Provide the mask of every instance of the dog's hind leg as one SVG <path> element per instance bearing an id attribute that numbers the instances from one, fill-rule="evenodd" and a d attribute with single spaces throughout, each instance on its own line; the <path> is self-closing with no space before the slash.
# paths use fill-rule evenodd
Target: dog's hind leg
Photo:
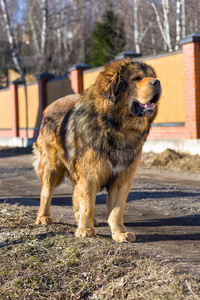
<path id="1" fill-rule="evenodd" d="M 37 217 L 36 224 L 42 224 L 47 225 L 52 223 L 52 220 L 50 216 L 50 207 L 53 193 L 55 186 L 59 184 L 59 183 L 62 179 L 64 175 L 64 168 L 58 168 L 53 170 L 48 167 L 50 166 L 45 166 L 44 174 L 43 176 L 41 193 L 40 198 L 40 206 Z"/>
<path id="2" fill-rule="evenodd" d="M 55 148 L 50 149 L 43 148 L 43 150 L 38 158 L 38 165 L 36 166 L 36 170 L 40 179 L 42 183 L 42 186 L 40 198 L 40 206 L 37 217 L 36 222 L 37 225 L 41 223 L 42 224 L 47 225 L 52 223 L 52 220 L 50 216 L 50 208 L 54 187 L 59 184 L 64 176 L 64 166 L 60 163 L 56 157 L 55 153 Z"/>

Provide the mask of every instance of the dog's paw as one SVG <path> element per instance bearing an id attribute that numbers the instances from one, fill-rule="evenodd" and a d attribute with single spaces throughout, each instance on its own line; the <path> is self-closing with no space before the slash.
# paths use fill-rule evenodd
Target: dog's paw
<path id="1" fill-rule="evenodd" d="M 41 224 L 44 225 L 49 225 L 53 223 L 52 218 L 47 216 L 42 216 L 44 217 L 37 217 L 36 224 L 37 225 Z"/>
<path id="2" fill-rule="evenodd" d="M 126 232 L 124 233 L 119 233 L 113 234 L 112 238 L 113 238 L 114 241 L 121 242 L 134 242 L 136 240 L 136 236 L 130 232 Z"/>
<path id="3" fill-rule="evenodd" d="M 78 237 L 94 237 L 96 236 L 96 232 L 95 232 L 94 228 L 78 228 L 76 231 L 75 236 Z"/>

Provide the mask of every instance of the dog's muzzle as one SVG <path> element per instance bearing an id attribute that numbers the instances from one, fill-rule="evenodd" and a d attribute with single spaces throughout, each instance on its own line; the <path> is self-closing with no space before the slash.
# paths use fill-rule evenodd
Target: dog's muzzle
<path id="1" fill-rule="evenodd" d="M 131 112 L 132 112 L 134 116 L 141 117 L 148 117 L 153 115 L 154 113 L 155 104 L 158 102 L 161 94 L 161 90 L 160 81 L 157 79 L 155 79 L 150 82 L 150 84 L 154 92 L 153 95 L 153 97 L 148 103 L 144 104 L 139 103 L 141 102 L 135 101 L 134 101 L 131 108 Z"/>

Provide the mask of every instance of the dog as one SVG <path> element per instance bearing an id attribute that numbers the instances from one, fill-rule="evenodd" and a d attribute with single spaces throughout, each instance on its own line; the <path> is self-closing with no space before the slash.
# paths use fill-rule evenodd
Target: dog
<path id="1" fill-rule="evenodd" d="M 73 205 L 74 213 L 78 223 L 78 227 L 75 233 L 75 237 L 89 237 L 96 236 L 94 225 L 94 213 L 96 196 L 99 190 L 106 188 L 107 192 L 106 204 L 107 204 L 108 221 L 114 241 L 135 241 L 135 234 L 127 231 L 123 223 L 123 218 L 125 203 L 131 187 L 134 175 L 140 159 L 143 145 L 147 138 L 152 123 L 158 112 L 158 104 L 161 94 L 161 85 L 152 67 L 146 64 L 129 60 L 120 60 L 108 63 L 98 76 L 95 83 L 81 95 L 77 94 L 67 96 L 54 102 L 45 109 L 38 138 L 34 146 L 35 162 L 34 166 L 42 184 L 40 203 L 36 224 L 51 224 L 52 220 L 50 216 L 50 206 L 54 188 L 67 176 L 73 184 L 74 189 L 73 196 Z"/>

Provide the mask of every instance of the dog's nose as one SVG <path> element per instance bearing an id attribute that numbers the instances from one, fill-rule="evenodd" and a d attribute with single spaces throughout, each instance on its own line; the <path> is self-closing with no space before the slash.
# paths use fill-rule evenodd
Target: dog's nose
<path id="1" fill-rule="evenodd" d="M 160 81 L 157 79 L 155 79 L 151 81 L 150 84 L 154 86 L 156 86 L 160 85 Z"/>

